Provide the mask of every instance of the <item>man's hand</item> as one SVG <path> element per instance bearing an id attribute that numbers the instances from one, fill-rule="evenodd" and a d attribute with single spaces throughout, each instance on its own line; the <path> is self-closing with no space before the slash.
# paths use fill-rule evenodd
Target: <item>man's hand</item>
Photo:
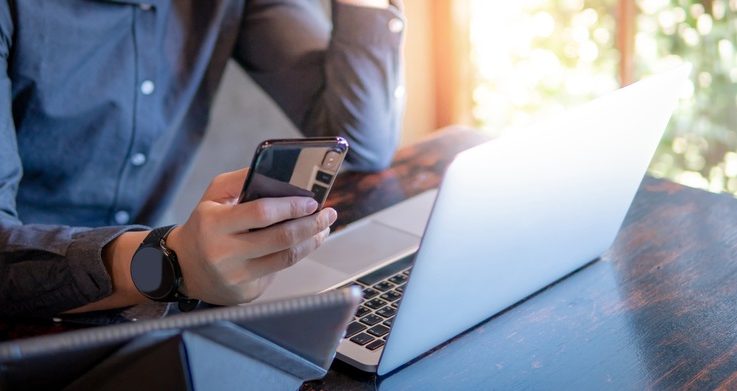
<path id="1" fill-rule="evenodd" d="M 263 292 L 271 278 L 271 274 L 296 263 L 320 245 L 329 233 L 329 226 L 335 222 L 337 215 L 334 209 L 327 208 L 313 215 L 318 204 L 312 199 L 304 197 L 267 198 L 241 204 L 236 203 L 248 169 L 244 169 L 216 176 L 186 223 L 172 231 L 167 240 L 167 245 L 176 252 L 183 273 L 184 291 L 188 296 L 216 304 L 237 304 L 252 300 Z M 112 281 L 113 291 L 111 295 L 67 312 L 74 313 L 102 310 L 127 306 L 145 302 L 145 297 L 137 291 L 130 276 L 130 263 L 134 253 L 149 231 L 131 231 L 121 235 L 103 249 L 103 260 Z"/>
<path id="2" fill-rule="evenodd" d="M 184 282 L 184 292 L 190 297 L 199 299 L 215 304 L 236 304 L 252 300 L 262 293 L 270 280 L 273 273 L 296 263 L 318 247 L 329 234 L 329 226 L 335 222 L 337 215 L 334 209 L 328 208 L 314 214 L 318 204 L 313 199 L 303 197 L 265 198 L 241 204 L 236 203 L 248 169 L 218 175 L 212 182 L 186 223 L 172 231 L 167 240 L 167 245 L 176 252 L 181 266 Z"/>

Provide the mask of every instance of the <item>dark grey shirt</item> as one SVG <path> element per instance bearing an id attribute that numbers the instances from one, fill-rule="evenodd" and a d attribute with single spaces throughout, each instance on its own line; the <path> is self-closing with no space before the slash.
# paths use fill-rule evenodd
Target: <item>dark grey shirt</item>
<path id="1" fill-rule="evenodd" d="M 332 24 L 316 0 L 0 0 L 0 316 L 48 316 L 103 298 L 111 293 L 111 282 L 100 257 L 103 247 L 122 232 L 153 223 L 171 198 L 201 140 L 208 121 L 210 107 L 228 59 L 234 58 L 306 136 L 341 135 L 348 139 L 352 148 L 346 164 L 355 169 L 374 170 L 388 165 L 397 143 L 401 104 L 394 95 L 401 79 L 399 51 L 403 22 L 398 8 L 383 10 L 332 3 Z"/>

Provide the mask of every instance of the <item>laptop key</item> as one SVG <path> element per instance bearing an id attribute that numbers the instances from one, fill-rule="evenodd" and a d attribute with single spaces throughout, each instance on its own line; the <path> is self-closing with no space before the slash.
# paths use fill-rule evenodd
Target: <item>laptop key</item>
<path id="1" fill-rule="evenodd" d="M 381 295 L 380 298 L 389 302 L 393 302 L 401 298 L 401 294 L 397 292 L 393 291 L 388 291 Z"/>
<path id="2" fill-rule="evenodd" d="M 383 325 L 380 324 L 373 327 L 368 330 L 368 333 L 377 337 L 380 337 L 388 333 L 390 329 L 387 327 Z"/>
<path id="3" fill-rule="evenodd" d="M 383 292 L 392 289 L 394 286 L 394 284 L 384 281 L 374 285 L 373 284 L 373 288 L 377 289 Z"/>
<path id="4" fill-rule="evenodd" d="M 358 322 L 353 322 L 348 325 L 344 339 L 345 338 L 349 338 L 362 331 L 366 329 L 368 327 Z"/>
<path id="5" fill-rule="evenodd" d="M 376 325 L 377 324 L 383 321 L 383 318 L 379 316 L 372 314 L 370 314 L 360 319 L 360 322 L 364 323 L 370 326 Z"/>
<path id="6" fill-rule="evenodd" d="M 397 310 L 389 306 L 385 306 L 375 313 L 385 318 L 389 318 L 394 316 L 396 314 Z"/>
<path id="7" fill-rule="evenodd" d="M 359 345 L 364 345 L 371 341 L 375 339 L 374 337 L 368 334 L 364 333 L 359 333 L 361 334 L 356 335 L 349 340 Z"/>
<path id="8" fill-rule="evenodd" d="M 359 318 L 360 318 L 371 312 L 371 309 L 362 306 L 357 309 L 355 316 Z"/>
<path id="9" fill-rule="evenodd" d="M 412 265 L 416 252 L 408 256 L 390 264 L 378 270 L 358 278 L 357 281 L 365 285 L 372 285 L 394 275 L 399 272 L 406 269 Z"/>
<path id="10" fill-rule="evenodd" d="M 405 283 L 407 280 L 407 276 L 406 276 L 402 274 L 399 274 L 389 278 L 389 281 L 395 284 L 399 285 Z"/>
<path id="11" fill-rule="evenodd" d="M 374 299 L 364 303 L 365 306 L 372 309 L 378 309 L 382 307 L 387 304 L 387 302 L 378 298 L 374 298 Z"/>
<path id="12" fill-rule="evenodd" d="M 398 286 L 393 289 L 398 292 L 403 293 L 405 288 L 405 285 L 407 284 L 403 284 Z"/>
<path id="13" fill-rule="evenodd" d="M 392 327 L 394 318 L 391 318 L 384 321 L 383 324 L 390 328 Z"/>
<path id="14" fill-rule="evenodd" d="M 368 287 L 364 289 L 363 290 L 363 298 L 366 300 L 370 299 L 380 294 L 380 292 L 376 290 L 369 287 Z"/>
<path id="15" fill-rule="evenodd" d="M 385 344 L 385 341 L 378 339 L 366 345 L 366 348 L 370 350 L 375 350 L 379 348 Z"/>

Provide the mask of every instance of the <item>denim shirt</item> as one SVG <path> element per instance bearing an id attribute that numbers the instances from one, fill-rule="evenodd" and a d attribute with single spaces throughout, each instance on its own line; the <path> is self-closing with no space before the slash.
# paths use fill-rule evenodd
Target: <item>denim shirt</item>
<path id="1" fill-rule="evenodd" d="M 110 296 L 113 285 L 100 257 L 104 246 L 126 230 L 141 229 L 155 221 L 172 197 L 202 139 L 212 102 L 228 60 L 233 57 L 306 136 L 343 135 L 352 144 L 347 163 L 352 169 L 371 170 L 386 167 L 397 145 L 401 106 L 394 91 L 401 88 L 400 47 L 404 22 L 398 8 L 373 9 L 332 2 L 331 21 L 316 0 L 0 0 L 0 316 L 49 316 Z"/>

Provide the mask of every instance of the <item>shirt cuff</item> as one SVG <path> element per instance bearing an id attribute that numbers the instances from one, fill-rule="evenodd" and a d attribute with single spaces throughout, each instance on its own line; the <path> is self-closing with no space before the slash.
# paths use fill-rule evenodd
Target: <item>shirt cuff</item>
<path id="1" fill-rule="evenodd" d="M 397 47 L 401 44 L 406 23 L 405 19 L 400 11 L 396 6 L 392 5 L 385 9 L 365 7 L 342 3 L 334 0 L 332 4 L 332 12 L 333 26 L 332 39 L 348 44 L 371 45 L 377 44 Z"/>
<path id="2" fill-rule="evenodd" d="M 150 228 L 143 226 L 131 225 L 127 226 L 115 226 L 98 228 L 80 231 L 72 234 L 72 241 L 67 249 L 66 258 L 69 262 L 69 269 L 72 275 L 74 290 L 78 292 L 77 301 L 74 308 L 99 300 L 112 294 L 112 281 L 103 262 L 102 256 L 103 248 L 112 241 L 125 232 L 145 230 Z M 70 302 L 75 301 L 71 296 Z"/>

